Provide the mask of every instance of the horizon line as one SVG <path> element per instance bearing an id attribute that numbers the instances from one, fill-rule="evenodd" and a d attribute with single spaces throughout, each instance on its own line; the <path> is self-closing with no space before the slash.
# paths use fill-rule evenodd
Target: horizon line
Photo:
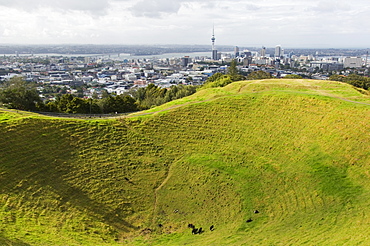
<path id="1" fill-rule="evenodd" d="M 0 43 L 0 46 L 58 46 L 166 46 L 164 45 L 173 46 L 209 46 L 209 44 L 185 44 L 167 43 L 145 44 L 130 44 L 108 43 L 102 43 L 98 44 L 90 43 Z M 279 45 L 284 49 L 359 49 L 363 50 L 370 49 L 369 47 L 359 46 L 353 46 L 349 47 L 339 46 L 317 45 L 309 46 L 305 45 L 299 46 Z M 277 44 L 273 45 L 262 45 L 264 44 L 258 45 L 254 44 L 248 45 L 240 45 L 222 44 L 218 44 L 218 47 L 233 47 L 237 46 L 243 48 L 260 48 L 264 47 L 269 48 L 275 48 Z"/>

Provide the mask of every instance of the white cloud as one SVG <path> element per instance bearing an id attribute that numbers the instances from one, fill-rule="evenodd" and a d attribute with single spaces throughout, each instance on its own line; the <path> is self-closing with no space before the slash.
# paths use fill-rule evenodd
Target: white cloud
<path id="1" fill-rule="evenodd" d="M 214 23 L 216 34 L 216 45 L 226 44 L 244 46 L 252 46 L 273 45 L 280 43 L 284 46 L 298 46 L 325 45 L 334 47 L 365 46 L 370 37 L 370 33 L 363 29 L 365 23 L 369 21 L 370 3 L 364 0 L 353 0 L 349 3 L 343 0 L 313 0 L 309 1 L 303 0 L 263 0 L 259 1 L 245 0 L 204 0 L 78 0 L 0 0 L 0 26 L 0 43 L 98 43 L 133 44 L 168 43 L 177 44 L 209 44 Z"/>
<path id="2" fill-rule="evenodd" d="M 321 12 L 338 12 L 336 11 L 346 12 L 351 10 L 351 5 L 346 2 L 342 1 L 334 0 L 326 0 L 322 1 L 319 1 L 316 5 L 316 6 L 311 9 L 313 10 L 320 13 Z"/>
<path id="3" fill-rule="evenodd" d="M 31 0 L 33 1 L 25 0 L 0 0 L 0 5 L 3 6 L 32 12 L 36 12 L 42 8 L 49 8 L 61 10 L 66 11 L 73 10 L 84 11 L 88 12 L 92 14 L 103 14 L 109 6 L 109 0 L 50 0 Z"/>
<path id="4" fill-rule="evenodd" d="M 165 14 L 177 13 L 179 10 L 181 6 L 181 1 L 175 0 L 141 0 L 134 5 L 130 9 L 135 16 L 142 17 L 158 18 Z"/>

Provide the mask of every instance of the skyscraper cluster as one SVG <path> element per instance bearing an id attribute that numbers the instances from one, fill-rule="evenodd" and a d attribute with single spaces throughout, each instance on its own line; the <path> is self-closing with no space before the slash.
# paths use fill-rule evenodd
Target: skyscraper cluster
<path id="1" fill-rule="evenodd" d="M 212 53 L 211 57 L 213 61 L 219 60 L 221 56 L 220 55 L 218 52 L 218 51 L 215 46 L 215 42 L 216 38 L 215 39 L 214 25 L 213 27 L 211 40 L 212 42 Z M 275 52 L 274 57 L 278 63 L 284 56 L 284 51 L 281 46 L 282 45 L 277 45 L 275 48 Z M 248 57 L 252 56 L 250 55 L 246 55 L 246 52 L 240 52 L 239 47 L 237 46 L 235 46 L 234 51 L 234 57 L 238 57 L 243 54 Z M 260 56 L 263 58 L 267 57 L 266 56 L 266 47 L 263 46 L 260 52 Z"/>

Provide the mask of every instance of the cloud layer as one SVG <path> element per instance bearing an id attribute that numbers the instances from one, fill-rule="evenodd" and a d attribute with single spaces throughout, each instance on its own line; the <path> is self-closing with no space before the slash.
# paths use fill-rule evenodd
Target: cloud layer
<path id="1" fill-rule="evenodd" d="M 61 10 L 68 11 L 73 10 L 86 11 L 92 13 L 92 14 L 103 13 L 110 5 L 108 0 L 95 0 L 91 1 L 79 0 L 78 1 L 74 0 L 31 0 L 33 1 L 25 0 L 0 0 L 0 6 L 3 6 L 21 10 L 36 12 L 42 8 L 51 8 L 57 10 Z"/>
<path id="2" fill-rule="evenodd" d="M 261 1 L 237 0 L 134 0 L 0 0 L 0 43 L 82 43 L 105 44 L 209 44 L 213 25 L 215 25 L 216 44 L 247 46 L 266 46 L 278 44 L 291 47 L 366 47 L 370 36 L 370 32 L 363 27 L 370 20 L 370 2 L 363 0 L 354 0 L 350 2 L 341 0 L 297 0 L 293 1 L 281 0 L 265 0 Z"/>
<path id="3" fill-rule="evenodd" d="M 134 16 L 141 17 L 158 18 L 162 17 L 166 14 L 170 14 L 178 12 L 181 6 L 181 1 L 175 0 L 152 0 L 154 1 L 141 0 L 133 5 L 129 10 L 131 11 Z"/>

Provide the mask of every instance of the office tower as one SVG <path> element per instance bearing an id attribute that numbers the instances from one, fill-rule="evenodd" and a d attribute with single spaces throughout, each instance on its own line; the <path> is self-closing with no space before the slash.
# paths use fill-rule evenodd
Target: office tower
<path id="1" fill-rule="evenodd" d="M 280 45 L 277 45 L 275 49 L 275 56 L 276 58 L 280 58 L 282 55 L 282 49 Z"/>
<path id="2" fill-rule="evenodd" d="M 261 57 L 266 57 L 266 47 L 263 46 L 261 50 Z"/>
<path id="3" fill-rule="evenodd" d="M 181 66 L 183 67 L 187 67 L 189 63 L 190 59 L 190 57 L 188 56 L 183 56 L 185 57 L 181 58 Z"/>
<path id="4" fill-rule="evenodd" d="M 234 52 L 235 57 L 238 57 L 240 53 L 239 52 L 239 48 L 240 47 L 236 46 L 235 45 Z"/>

